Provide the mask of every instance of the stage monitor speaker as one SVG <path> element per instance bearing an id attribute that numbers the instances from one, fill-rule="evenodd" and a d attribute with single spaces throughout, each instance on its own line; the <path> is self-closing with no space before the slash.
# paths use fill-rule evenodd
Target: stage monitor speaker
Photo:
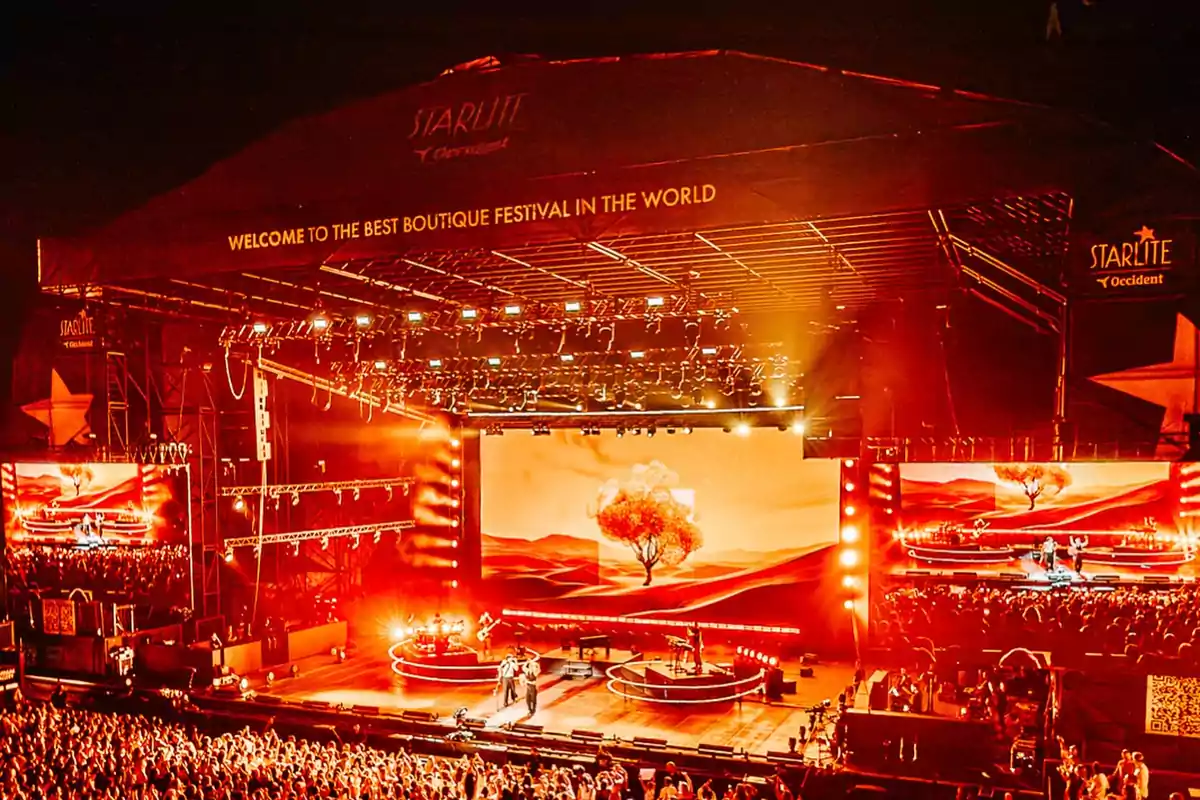
<path id="1" fill-rule="evenodd" d="M 956 578 L 966 578 L 974 580 L 979 577 L 977 573 L 972 571 L 954 571 L 952 575 Z"/>
<path id="2" fill-rule="evenodd" d="M 1117 574 L 1100 574 L 1093 576 L 1092 581 L 1094 583 L 1114 583 L 1119 582 L 1120 578 Z"/>
<path id="3" fill-rule="evenodd" d="M 886 680 L 874 680 L 870 683 L 868 706 L 870 710 L 882 711 L 886 711 L 888 707 L 888 681 Z"/>
<path id="4" fill-rule="evenodd" d="M 804 758 L 800 753 L 795 752 L 773 751 L 768 751 L 766 755 L 768 762 L 784 764 L 802 765 L 805 763 Z"/>
<path id="5" fill-rule="evenodd" d="M 524 735 L 542 735 L 544 732 L 544 726 L 540 725 L 533 725 L 522 723 L 514 723 L 511 727 L 511 731 Z"/>
<path id="6" fill-rule="evenodd" d="M 801 659 L 801 663 L 804 665 L 814 665 L 819 663 L 818 655 L 813 653 L 804 653 Z"/>
<path id="7" fill-rule="evenodd" d="M 327 711 L 332 710 L 332 706 L 328 702 L 310 700 L 306 700 L 301 703 L 303 707 L 315 710 Z"/>
<path id="8" fill-rule="evenodd" d="M 436 722 L 438 719 L 438 713 L 425 710 L 403 710 L 400 715 L 403 720 L 413 722 Z"/>
<path id="9" fill-rule="evenodd" d="M 814 669 L 806 666 L 801 668 L 799 673 L 801 678 L 813 678 L 815 674 Z"/>
<path id="10" fill-rule="evenodd" d="M 578 741 L 597 742 L 603 741 L 604 734 L 600 732 L 575 729 L 571 731 L 570 738 Z"/>
<path id="11" fill-rule="evenodd" d="M 734 753 L 734 748 L 731 746 L 700 743 L 697 747 L 697 751 L 702 755 L 720 756 L 731 757 Z"/>
<path id="12" fill-rule="evenodd" d="M 284 702 L 283 698 L 277 696 L 261 694 L 257 694 L 255 698 L 257 702 L 270 705 L 280 705 Z"/>
<path id="13" fill-rule="evenodd" d="M 1169 576 L 1159 575 L 1147 575 L 1142 577 L 1142 583 L 1156 583 L 1158 584 L 1167 583 L 1171 580 Z"/>
<path id="14" fill-rule="evenodd" d="M 353 713 L 363 716 L 368 716 L 375 717 L 380 715 L 380 707 L 376 706 L 354 705 L 351 709 Z"/>
<path id="15" fill-rule="evenodd" d="M 932 571 L 926 570 L 910 569 L 906 571 L 906 575 L 914 577 L 923 577 L 932 575 Z"/>
<path id="16" fill-rule="evenodd" d="M 791 694 L 797 694 L 797 682 L 793 680 L 782 680 L 782 693 L 786 695 Z"/>
<path id="17" fill-rule="evenodd" d="M 638 747 L 648 750 L 658 750 L 665 749 L 668 742 L 664 739 L 636 737 L 633 740 L 633 744 Z"/>
<path id="18" fill-rule="evenodd" d="M 486 728 L 487 722 L 485 719 L 475 718 L 469 718 L 469 717 L 462 720 L 462 727 L 469 730 L 482 730 Z"/>
<path id="19" fill-rule="evenodd" d="M 1027 580 L 1028 576 L 1024 573 L 1008 572 L 1004 572 L 998 576 L 1000 580 L 1007 581 L 1020 581 Z"/>

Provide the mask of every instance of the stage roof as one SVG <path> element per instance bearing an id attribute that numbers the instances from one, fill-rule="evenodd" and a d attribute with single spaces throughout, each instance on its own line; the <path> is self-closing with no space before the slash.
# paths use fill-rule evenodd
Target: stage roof
<path id="1" fill-rule="evenodd" d="M 291 320 L 316 307 L 340 311 L 553 303 L 569 298 L 681 296 L 750 311 L 804 310 L 834 304 L 852 313 L 870 304 L 950 282 L 946 238 L 952 234 L 1049 284 L 1058 280 L 1072 227 L 1138 211 L 1151 195 L 1176 215 L 1177 186 L 1193 174 L 1169 155 L 1062 112 L 956 91 L 739 53 L 701 52 L 559 62 L 523 58 L 505 65 L 488 59 L 448 71 L 430 82 L 291 123 L 181 187 L 85 236 L 39 242 L 39 281 L 46 291 L 84 290 L 135 307 L 229 321 L 253 314 Z"/>

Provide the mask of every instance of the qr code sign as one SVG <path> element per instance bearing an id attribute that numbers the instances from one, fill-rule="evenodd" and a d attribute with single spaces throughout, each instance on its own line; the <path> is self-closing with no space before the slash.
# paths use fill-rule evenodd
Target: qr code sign
<path id="1" fill-rule="evenodd" d="M 1146 733 L 1193 737 L 1200 738 L 1200 679 L 1195 678 L 1168 676 L 1148 676 L 1147 681 L 1146 712 Z"/>

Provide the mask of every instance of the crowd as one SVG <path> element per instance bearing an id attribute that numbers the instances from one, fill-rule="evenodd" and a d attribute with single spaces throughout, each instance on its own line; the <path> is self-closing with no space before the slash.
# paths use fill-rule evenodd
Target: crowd
<path id="1" fill-rule="evenodd" d="M 151 547 L 120 547 L 87 549 L 70 547 L 28 546 L 5 549 L 1 555 L 8 590 L 17 607 L 22 609 L 35 594 L 51 592 L 56 596 L 78 589 L 91 591 L 94 599 L 132 604 L 144 613 L 165 611 L 188 604 L 190 576 L 187 548 L 181 545 L 163 545 Z"/>
<path id="2" fill-rule="evenodd" d="M 1078 652 L 1121 653 L 1133 657 L 1149 654 L 1195 661 L 1200 650 L 1200 597 L 1194 587 L 1165 590 L 1116 589 L 1109 591 L 1064 589 L 1044 591 L 938 586 L 888 591 L 874 610 L 873 621 L 879 641 L 889 645 L 912 644 L 925 640 L 937 647 L 956 645 L 1003 649 L 1018 647 L 1047 650 L 1069 648 Z"/>
<path id="3" fill-rule="evenodd" d="M 540 766 L 537 758 L 525 766 L 489 764 L 476 755 L 453 760 L 380 750 L 362 743 L 318 742 L 277 735 L 272 729 L 208 735 L 189 727 L 144 716 L 108 714 L 21 703 L 13 710 L 0 712 L 0 796 L 14 800 L 160 800 L 284 800 L 304 798 L 404 798 L 408 800 L 712 800 L 755 800 L 756 788 L 737 781 L 718 793 L 710 781 L 695 787 L 689 776 L 670 765 L 653 778 L 645 774 L 633 777 L 601 751 L 593 769 Z M 794 800 L 780 780 L 773 800 Z"/>

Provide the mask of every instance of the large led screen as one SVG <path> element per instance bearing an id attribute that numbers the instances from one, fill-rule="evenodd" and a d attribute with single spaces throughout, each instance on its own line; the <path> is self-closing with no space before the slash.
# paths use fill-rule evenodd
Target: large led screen
<path id="1" fill-rule="evenodd" d="M 9 545 L 145 545 L 186 543 L 186 499 L 176 499 L 178 488 L 187 484 L 168 467 L 122 463 L 10 463 L 0 465 L 0 482 L 3 492 L 5 538 Z"/>
<path id="2" fill-rule="evenodd" d="M 1198 541 L 1195 514 L 1200 513 L 1200 472 L 1196 465 L 1164 462 L 1089 462 L 1077 463 L 995 464 L 979 463 L 901 464 L 899 526 L 885 534 L 880 551 L 885 567 L 898 571 L 942 569 L 1013 573 L 1018 571 L 1033 579 L 1082 581 L 1101 573 L 1125 577 L 1148 574 L 1194 576 Z"/>
<path id="3" fill-rule="evenodd" d="M 560 430 L 544 437 L 517 433 L 483 437 L 481 444 L 481 532 L 485 591 L 510 606 L 536 611 L 754 624 L 797 625 L 807 613 L 797 599 L 821 579 L 839 524 L 839 462 L 802 459 L 801 440 L 789 433 L 761 430 L 744 437 L 715 430 L 700 430 L 690 435 L 590 436 Z"/>

